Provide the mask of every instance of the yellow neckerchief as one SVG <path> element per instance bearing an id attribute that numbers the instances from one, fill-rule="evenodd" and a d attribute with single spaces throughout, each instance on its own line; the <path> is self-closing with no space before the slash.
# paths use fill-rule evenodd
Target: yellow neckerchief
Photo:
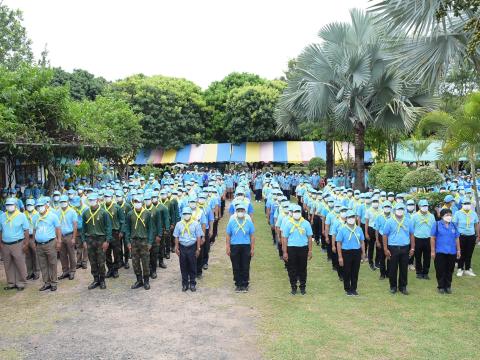
<path id="1" fill-rule="evenodd" d="M 424 215 L 421 211 L 417 211 L 417 215 L 419 216 L 421 221 L 420 220 L 420 224 L 421 226 L 424 222 L 428 227 L 430 225 L 429 220 L 429 212 L 428 212 Z"/>
<path id="2" fill-rule="evenodd" d="M 235 233 L 236 235 L 241 229 L 244 235 L 246 235 L 246 231 L 244 227 L 245 227 L 246 222 L 247 222 L 245 218 L 243 222 L 244 223 L 240 223 L 237 219 L 237 217 L 234 218 L 234 219 L 236 223 L 238 226 L 238 227 Z"/>
<path id="3" fill-rule="evenodd" d="M 10 222 L 10 227 L 14 226 L 13 225 L 13 221 L 16 217 L 20 215 L 20 211 L 17 209 L 15 209 L 15 210 L 10 217 L 8 212 L 5 212 L 6 218 L 6 224 L 9 224 Z"/>
<path id="4" fill-rule="evenodd" d="M 164 202 L 160 197 L 159 199 L 159 203 L 161 203 L 161 204 L 166 206 L 167 202 L 168 202 L 168 198 L 164 199 L 166 200 Z"/>
<path id="5" fill-rule="evenodd" d="M 144 208 L 145 210 L 150 211 L 154 208 L 153 203 L 151 203 L 149 208 L 148 209 L 145 205 Z"/>
<path id="6" fill-rule="evenodd" d="M 195 210 L 194 215 L 192 212 L 192 218 L 196 220 L 196 221 L 200 221 L 201 217 L 201 213 L 204 211 L 199 207 L 197 206 Z"/>
<path id="7" fill-rule="evenodd" d="M 139 214 L 135 209 L 134 211 L 134 215 L 135 213 L 136 219 L 134 228 L 135 230 L 137 229 L 138 221 L 140 220 L 145 228 L 146 226 L 146 225 L 142 217 L 142 215 L 145 210 L 145 209 L 143 206 Z"/>
<path id="8" fill-rule="evenodd" d="M 98 206 L 97 210 L 93 213 L 92 214 L 92 210 L 93 209 L 89 208 L 90 216 L 86 222 L 87 225 L 90 221 L 90 220 L 94 220 L 92 222 L 93 226 L 95 226 L 95 217 L 100 210 L 101 208 L 101 206 Z"/>
<path id="9" fill-rule="evenodd" d="M 36 223 L 35 226 L 36 228 L 40 222 L 45 220 L 48 215 L 50 211 L 50 209 L 47 209 L 47 210 L 44 215 L 39 214 L 39 218 L 38 218 Z"/>
<path id="10" fill-rule="evenodd" d="M 119 205 L 118 201 L 117 204 L 122 210 L 125 206 L 125 201 L 122 201 L 121 205 Z"/>
<path id="11" fill-rule="evenodd" d="M 351 226 L 346 225 L 345 227 L 350 231 L 350 234 L 348 240 L 349 242 L 350 240 L 353 234 L 354 236 L 355 234 L 356 241 L 357 239 L 358 244 L 360 244 L 360 240 L 356 232 L 356 230 L 358 226 L 355 223 L 353 230 L 349 227 Z"/>
<path id="12" fill-rule="evenodd" d="M 300 218 L 297 223 L 292 216 L 290 219 L 289 217 L 289 222 L 292 224 L 295 229 L 296 230 L 298 231 L 300 235 L 303 235 L 305 233 L 305 229 L 304 229 L 300 226 L 303 222 L 304 221 L 303 217 Z"/>
<path id="13" fill-rule="evenodd" d="M 472 210 L 469 210 L 468 212 L 463 209 L 461 209 L 460 212 L 463 212 L 465 214 L 466 218 L 466 227 L 468 228 L 470 226 L 471 220 L 470 213 L 471 215 Z"/>
<path id="14" fill-rule="evenodd" d="M 80 207 L 80 208 L 73 206 L 75 207 L 72 207 L 79 216 L 81 216 L 83 213 L 84 209 L 87 209 L 85 208 L 87 207 L 82 204 Z"/>
<path id="15" fill-rule="evenodd" d="M 110 208 L 111 210 L 114 204 L 112 200 L 112 202 L 108 208 L 106 203 L 103 204 L 104 206 L 105 211 L 109 214 L 112 219 L 113 219 L 114 215 L 114 214 L 110 212 Z"/>
<path id="16" fill-rule="evenodd" d="M 33 226 L 33 215 L 34 217 L 37 213 L 38 212 L 34 209 L 31 213 L 27 211 L 26 210 L 25 214 L 30 224 Z"/>
<path id="17" fill-rule="evenodd" d="M 450 207 L 449 207 L 444 204 L 442 207 L 442 209 L 450 209 Z"/>
<path id="18" fill-rule="evenodd" d="M 379 206 L 378 208 L 377 206 L 377 209 L 376 209 L 371 206 L 368 210 L 371 210 L 373 213 L 375 217 L 375 218 L 379 216 L 380 210 Z"/>
<path id="19" fill-rule="evenodd" d="M 191 238 L 191 233 L 189 227 L 192 223 L 193 224 L 195 220 L 192 217 L 189 222 L 186 222 L 186 221 L 182 219 L 181 222 L 184 226 L 184 230 L 183 228 L 181 235 L 184 236 L 185 232 L 187 232 L 189 237 Z"/>
<path id="20" fill-rule="evenodd" d="M 66 213 L 70 210 L 70 206 L 68 206 L 65 208 L 65 212 L 61 207 L 60 212 L 60 222 L 62 222 L 65 218 Z"/>
<path id="21" fill-rule="evenodd" d="M 395 216 L 392 217 L 397 224 L 396 234 L 398 235 L 398 234 L 402 228 L 407 231 L 409 230 L 404 227 L 404 221 L 406 217 L 407 216 L 403 215 L 402 220 L 399 222 Z"/>

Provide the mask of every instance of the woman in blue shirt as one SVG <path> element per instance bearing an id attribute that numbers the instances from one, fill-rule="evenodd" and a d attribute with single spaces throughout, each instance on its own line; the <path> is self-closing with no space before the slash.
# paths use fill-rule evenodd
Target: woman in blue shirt
<path id="1" fill-rule="evenodd" d="M 434 260 L 438 285 L 438 292 L 441 294 L 451 294 L 451 283 L 456 259 L 459 259 L 461 255 L 459 238 L 460 234 L 456 226 L 452 221 L 452 211 L 449 209 L 442 209 L 440 213 L 441 220 L 437 222 L 435 226 L 432 227 L 431 236 L 431 256 Z"/>

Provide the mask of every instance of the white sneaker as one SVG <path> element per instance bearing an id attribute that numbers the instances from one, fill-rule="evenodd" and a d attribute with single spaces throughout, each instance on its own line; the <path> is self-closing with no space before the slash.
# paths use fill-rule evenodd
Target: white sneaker
<path id="1" fill-rule="evenodd" d="M 474 276 L 472 277 L 476 276 L 476 275 L 471 268 L 467 270 L 465 270 L 464 274 L 470 276 Z"/>
<path id="2" fill-rule="evenodd" d="M 415 266 L 413 265 L 409 265 L 408 268 L 410 271 L 415 271 Z"/>
<path id="3" fill-rule="evenodd" d="M 463 276 L 464 272 L 462 269 L 458 269 L 457 272 L 456 276 L 459 277 Z"/>

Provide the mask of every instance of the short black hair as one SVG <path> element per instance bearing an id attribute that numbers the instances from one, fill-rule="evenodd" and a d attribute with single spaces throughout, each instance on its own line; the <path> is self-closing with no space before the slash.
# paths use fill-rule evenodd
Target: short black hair
<path id="1" fill-rule="evenodd" d="M 440 217 L 443 218 L 443 216 L 445 216 L 447 214 L 452 214 L 452 211 L 450 209 L 444 208 L 443 208 L 440 213 Z"/>

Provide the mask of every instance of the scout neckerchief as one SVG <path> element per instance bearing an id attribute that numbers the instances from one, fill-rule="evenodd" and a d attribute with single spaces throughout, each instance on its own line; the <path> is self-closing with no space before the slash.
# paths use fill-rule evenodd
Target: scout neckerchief
<path id="1" fill-rule="evenodd" d="M 192 217 L 189 222 L 186 222 L 186 221 L 182 219 L 181 222 L 184 226 L 183 230 L 182 230 L 181 234 L 183 237 L 186 231 L 191 239 L 191 232 L 189 226 L 194 223 L 195 220 Z"/>
<path id="2" fill-rule="evenodd" d="M 84 205 L 80 205 L 82 206 L 79 208 L 74 206 L 73 208 L 78 215 L 81 216 L 86 208 Z"/>
<path id="3" fill-rule="evenodd" d="M 145 206 L 144 209 L 148 211 L 151 211 L 154 207 L 153 203 L 151 203 L 149 208 Z"/>
<path id="4" fill-rule="evenodd" d="M 66 213 L 70 210 L 70 207 L 68 206 L 64 209 L 66 210 L 60 209 L 60 219 L 59 219 L 61 223 L 62 223 L 65 218 Z"/>
<path id="5" fill-rule="evenodd" d="M 105 211 L 109 214 L 112 219 L 113 219 L 114 215 L 113 212 L 110 212 L 110 208 L 111 210 L 114 204 L 112 200 L 111 205 L 107 207 L 107 205 L 105 202 L 104 207 Z"/>
<path id="6" fill-rule="evenodd" d="M 122 201 L 120 205 L 118 201 L 117 204 L 122 210 L 125 206 L 125 201 Z"/>
<path id="7" fill-rule="evenodd" d="M 194 213 L 192 215 L 192 219 L 193 217 L 196 221 L 200 221 L 201 217 L 201 212 L 202 214 L 203 210 L 197 206 L 197 208 L 196 208 Z"/>
<path id="8" fill-rule="evenodd" d="M 101 208 L 101 206 L 98 206 L 97 210 L 94 210 L 96 211 L 92 213 L 92 209 L 90 208 L 89 207 L 90 216 L 86 222 L 87 225 L 90 221 L 90 220 L 94 220 L 92 222 L 93 226 L 95 226 L 95 217 L 100 210 Z"/>
<path id="9" fill-rule="evenodd" d="M 237 217 L 234 218 L 234 219 L 238 227 L 235 233 L 236 235 L 241 229 L 244 235 L 246 235 L 246 231 L 244 227 L 245 227 L 246 221 L 246 219 L 244 219 L 243 223 L 240 223 L 237 219 Z"/>
<path id="10" fill-rule="evenodd" d="M 305 229 L 302 229 L 304 228 L 300 226 L 303 222 L 303 217 L 302 217 L 296 222 L 293 218 L 289 218 L 289 221 L 293 226 L 295 228 L 293 229 L 298 231 L 300 235 L 303 235 L 305 233 Z"/>
<path id="11" fill-rule="evenodd" d="M 31 226 L 35 225 L 33 223 L 33 215 L 34 217 L 37 213 L 36 209 L 35 211 L 34 209 L 31 213 L 27 211 L 26 210 L 25 214 Z"/>
<path id="12" fill-rule="evenodd" d="M 50 211 L 50 209 L 49 209 L 44 213 L 46 214 L 41 215 L 40 213 L 40 215 L 36 222 L 35 227 L 38 227 L 38 224 L 42 221 L 44 221 L 47 217 Z"/>
<path id="13" fill-rule="evenodd" d="M 134 228 L 135 230 L 137 229 L 138 221 L 140 220 L 144 227 L 146 227 L 146 225 L 142 217 L 142 215 L 145 210 L 146 209 L 142 207 L 142 208 L 139 214 L 135 209 L 134 211 L 134 215 L 135 213 L 136 219 Z"/>
<path id="14" fill-rule="evenodd" d="M 392 217 L 397 224 L 396 234 L 398 235 L 401 229 L 403 228 L 403 229 L 408 231 L 408 229 L 404 227 L 404 224 L 405 216 L 406 215 L 402 216 L 402 220 L 400 222 L 398 221 L 396 216 L 394 216 Z"/>
<path id="15" fill-rule="evenodd" d="M 356 230 L 358 226 L 355 223 L 353 230 L 349 227 L 351 226 L 345 226 L 350 232 L 350 234 L 348 238 L 348 240 L 349 242 L 352 236 L 353 235 L 354 235 L 356 239 L 358 244 L 360 244 L 360 240 L 356 232 Z"/>
<path id="16" fill-rule="evenodd" d="M 4 213 L 6 214 L 6 224 L 9 224 L 10 222 L 10 227 L 14 226 L 13 225 L 13 221 L 16 217 L 20 215 L 20 211 L 17 209 L 15 209 L 15 210 L 10 217 L 8 212 Z"/>
<path id="17" fill-rule="evenodd" d="M 466 218 L 466 225 L 467 229 L 469 227 L 471 222 L 471 218 L 470 213 L 471 215 L 471 210 L 468 211 L 468 212 L 463 209 L 461 209 L 460 212 L 463 212 L 465 214 Z"/>
<path id="18" fill-rule="evenodd" d="M 428 226 L 430 225 L 429 222 L 429 213 L 424 214 L 420 211 L 417 211 L 417 214 L 420 218 L 420 225 L 425 224 Z"/>

